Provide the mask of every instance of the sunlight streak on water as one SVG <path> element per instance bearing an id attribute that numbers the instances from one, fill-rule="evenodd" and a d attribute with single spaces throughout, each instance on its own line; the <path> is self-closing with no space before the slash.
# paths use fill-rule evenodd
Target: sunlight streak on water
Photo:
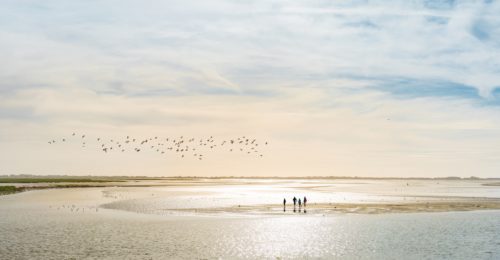
<path id="1" fill-rule="evenodd" d="M 340 258 L 375 259 L 418 259 L 427 258 L 450 259 L 498 259 L 500 255 L 500 211 L 364 215 L 342 215 L 334 217 L 315 217 L 305 216 L 242 218 L 166 217 L 149 218 L 145 215 L 133 214 L 126 216 L 119 212 L 104 210 L 95 214 L 58 214 L 36 211 L 0 212 L 0 231 L 2 235 L 0 242 L 0 259 L 24 258 L 35 259 L 62 258 L 97 258 L 110 257 L 114 259 L 127 258 L 141 259 L 146 258 L 162 259 L 167 258 L 226 258 L 267 259 L 279 257 L 286 258 L 318 258 L 325 259 Z"/>

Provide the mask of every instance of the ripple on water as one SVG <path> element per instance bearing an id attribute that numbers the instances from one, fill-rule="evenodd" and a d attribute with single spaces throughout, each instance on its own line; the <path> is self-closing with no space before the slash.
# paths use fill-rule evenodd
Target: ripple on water
<path id="1" fill-rule="evenodd" d="M 0 211 L 2 222 L 0 226 L 0 259 L 100 258 L 134 258 L 138 259 L 193 258 L 304 258 L 417 259 L 425 258 L 454 259 L 500 258 L 500 211 L 365 215 L 344 215 L 332 217 L 301 216 L 241 218 L 226 218 L 180 217 L 150 218 L 139 215 L 132 217 L 124 217 L 118 215 L 107 215 L 103 212 L 96 214 L 75 214 L 55 212 L 23 211 L 12 210 L 8 212 Z"/>

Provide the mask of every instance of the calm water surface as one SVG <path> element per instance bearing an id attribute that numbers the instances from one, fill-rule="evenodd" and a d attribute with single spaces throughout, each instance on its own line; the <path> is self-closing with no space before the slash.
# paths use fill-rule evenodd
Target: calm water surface
<path id="1" fill-rule="evenodd" d="M 323 217 L 305 216 L 233 218 L 199 217 L 157 217 L 124 215 L 105 212 L 90 214 L 57 214 L 46 212 L 33 212 L 20 210 L 15 212 L 0 212 L 0 259 L 34 259 L 101 258 L 120 259 L 213 258 L 306 258 L 409 259 L 500 259 L 500 212 L 496 211 L 363 215 L 344 215 Z"/>

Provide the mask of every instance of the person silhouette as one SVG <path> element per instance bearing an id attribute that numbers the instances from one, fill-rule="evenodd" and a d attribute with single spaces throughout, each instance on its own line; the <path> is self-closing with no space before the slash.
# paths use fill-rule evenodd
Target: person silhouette
<path id="1" fill-rule="evenodd" d="M 293 197 L 293 201 L 294 207 L 296 206 L 297 198 L 295 197 Z"/>
<path id="2" fill-rule="evenodd" d="M 286 198 L 284 198 L 283 203 L 283 210 L 285 213 L 286 209 Z"/>
<path id="3" fill-rule="evenodd" d="M 306 207 L 307 200 L 306 196 L 304 196 L 303 201 L 304 207 Z"/>

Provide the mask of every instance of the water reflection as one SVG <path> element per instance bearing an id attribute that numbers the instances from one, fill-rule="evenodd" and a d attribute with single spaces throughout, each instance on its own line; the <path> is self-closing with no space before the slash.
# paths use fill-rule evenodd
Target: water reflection
<path id="1" fill-rule="evenodd" d="M 282 258 L 305 259 L 310 258 L 333 259 L 339 258 L 356 259 L 444 259 L 500 259 L 500 248 L 497 244 L 500 231 L 500 211 L 478 212 L 362 215 L 329 217 L 297 217 L 293 216 L 262 218 L 198 218 L 171 219 L 147 221 L 144 215 L 130 216 L 122 216 L 118 213 L 112 217 L 98 217 L 102 214 L 108 214 L 107 209 L 102 213 L 89 215 L 81 214 L 78 218 L 68 213 L 54 213 L 39 214 L 41 210 L 12 210 L 6 211 L 0 206 L 0 218 L 5 225 L 0 225 L 0 231 L 4 239 L 0 239 L 0 258 L 11 259 L 109 258 L 118 259 L 132 258 L 137 259 L 222 258 L 231 259 L 240 258 L 261 259 Z"/>
<path id="2" fill-rule="evenodd" d="M 101 189 L 84 189 L 57 189 L 22 193 L 11 196 L 0 197 L 0 259 L 84 259 L 88 258 L 95 259 L 109 258 L 114 259 L 166 259 L 221 258 L 231 259 L 240 258 L 261 259 L 280 258 L 305 259 L 310 258 L 333 259 L 339 258 L 354 259 L 500 259 L 499 235 L 500 231 L 500 211 L 492 211 L 374 215 L 368 214 L 332 215 L 324 217 L 317 215 L 315 210 L 307 212 L 306 207 L 292 208 L 295 214 L 299 210 L 300 215 L 286 214 L 282 216 L 257 216 L 232 218 L 221 214 L 211 217 L 158 216 L 150 214 L 137 214 L 115 210 L 101 209 L 87 210 L 102 203 L 122 199 L 125 206 L 131 205 L 135 211 L 146 212 L 164 206 L 163 201 L 197 205 L 212 205 L 218 202 L 205 199 L 199 201 L 190 196 L 167 200 L 163 198 L 151 198 L 150 190 L 144 195 L 145 199 L 127 199 L 101 196 Z M 114 197 L 127 189 L 110 188 Z M 311 196 L 311 201 L 317 202 L 316 197 Z M 273 209 L 280 209 L 278 204 Z M 222 199 L 220 204 L 227 203 Z M 75 214 L 76 208 L 81 209 Z"/>

